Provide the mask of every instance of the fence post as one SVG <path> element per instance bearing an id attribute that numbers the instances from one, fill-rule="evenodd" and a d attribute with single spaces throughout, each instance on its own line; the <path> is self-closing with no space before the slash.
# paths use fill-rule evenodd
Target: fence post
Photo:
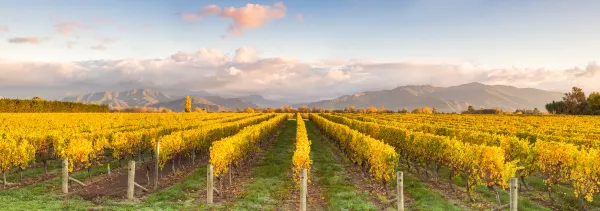
<path id="1" fill-rule="evenodd" d="M 398 170 L 396 177 L 397 175 L 397 201 L 398 211 L 404 211 L 404 203 L 403 184 L 403 172 L 399 171 Z"/>
<path id="2" fill-rule="evenodd" d="M 62 192 L 66 194 L 68 193 L 69 173 L 69 168 L 68 164 L 69 164 L 68 158 L 63 158 L 62 163 Z"/>
<path id="3" fill-rule="evenodd" d="M 155 153 L 155 164 L 154 181 L 154 190 L 157 190 L 158 188 L 159 169 L 159 162 L 160 146 L 160 142 L 157 142 Z"/>
<path id="4" fill-rule="evenodd" d="M 301 170 L 300 180 L 301 178 L 300 197 L 300 211 L 306 211 L 307 209 L 307 169 L 303 168 Z"/>
<path id="5" fill-rule="evenodd" d="M 213 166 L 210 164 L 208 164 L 207 173 L 207 204 L 212 205 L 213 203 L 213 192 L 214 187 L 213 180 Z"/>
<path id="6" fill-rule="evenodd" d="M 130 159 L 128 163 L 128 174 L 127 193 L 127 199 L 130 200 L 134 200 L 135 180 L 134 182 L 135 176 L 135 161 L 134 159 Z"/>
<path id="7" fill-rule="evenodd" d="M 514 177 L 513 176 L 510 180 L 510 211 L 517 211 L 518 209 L 518 189 L 519 185 L 518 178 Z"/>

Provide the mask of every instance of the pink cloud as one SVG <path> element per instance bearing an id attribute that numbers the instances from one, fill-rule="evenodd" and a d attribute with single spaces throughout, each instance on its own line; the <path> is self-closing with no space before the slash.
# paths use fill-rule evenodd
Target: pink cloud
<path id="1" fill-rule="evenodd" d="M 183 13 L 185 14 L 181 14 L 181 19 L 187 22 L 194 22 L 198 20 L 199 18 L 200 17 L 196 14 L 188 13 Z"/>
<path id="2" fill-rule="evenodd" d="M 8 32 L 9 31 L 8 27 L 4 26 L 0 26 L 0 32 Z"/>
<path id="3" fill-rule="evenodd" d="M 106 49 L 105 46 L 101 45 L 98 45 L 94 46 L 90 46 L 90 49 L 95 50 L 105 50 Z"/>
<path id="4" fill-rule="evenodd" d="M 232 19 L 233 23 L 228 27 L 228 32 L 235 35 L 240 36 L 243 34 L 243 29 L 258 28 L 266 24 L 275 19 L 280 19 L 286 16 L 287 8 L 283 3 L 279 2 L 274 4 L 273 6 L 267 6 L 256 4 L 248 4 L 244 7 L 236 8 L 231 7 L 225 8 L 221 11 L 220 16 L 223 18 L 228 18 Z"/>
<path id="5" fill-rule="evenodd" d="M 77 22 L 62 22 L 60 23 L 54 25 L 54 26 L 57 32 L 61 34 L 66 36 L 70 34 L 76 29 L 85 29 L 89 28 L 85 25 L 81 23 Z"/>
<path id="6" fill-rule="evenodd" d="M 73 41 L 69 41 L 64 44 L 66 45 L 68 49 L 72 49 L 74 46 L 78 44 L 78 42 Z"/>
<path id="7" fill-rule="evenodd" d="M 36 37 L 16 37 L 14 38 L 8 39 L 8 42 L 11 43 L 23 43 L 38 44 L 40 41 L 40 39 Z"/>
<path id="8" fill-rule="evenodd" d="M 198 11 L 198 15 L 215 15 L 220 13 L 221 12 L 221 8 L 219 6 L 213 5 L 208 5 Z"/>
<path id="9" fill-rule="evenodd" d="M 303 14 L 297 14 L 297 16 L 296 17 L 299 22 L 303 22 L 304 19 Z"/>

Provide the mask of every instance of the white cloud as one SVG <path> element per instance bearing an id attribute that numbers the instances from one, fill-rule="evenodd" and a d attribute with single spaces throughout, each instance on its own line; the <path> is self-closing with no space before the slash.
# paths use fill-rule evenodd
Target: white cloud
<path id="1" fill-rule="evenodd" d="M 600 90 L 600 64 L 592 61 L 584 68 L 575 68 L 558 70 L 540 69 L 518 69 L 514 68 L 496 69 L 470 64 L 443 64 L 407 62 L 381 63 L 347 60 L 325 61 L 315 63 L 327 63 L 336 67 L 314 66 L 315 62 L 302 61 L 291 58 L 261 58 L 240 56 L 245 48 L 237 49 L 235 58 L 229 58 L 217 49 L 204 48 L 194 52 L 178 52 L 164 59 L 140 59 L 106 60 L 58 63 L 28 62 L 0 60 L 0 96 L 11 96 L 6 90 L 14 90 L 18 87 L 37 87 L 41 89 L 60 86 L 65 88 L 59 95 L 76 90 L 83 92 L 102 91 L 106 90 L 117 91 L 127 88 L 143 87 L 174 88 L 204 90 L 217 94 L 241 95 L 258 93 L 263 95 L 276 96 L 295 101 L 307 101 L 372 90 L 391 89 L 398 86 L 428 84 L 436 86 L 451 86 L 475 81 L 490 84 L 499 84 L 538 88 L 566 92 L 573 86 L 578 86 L 588 92 Z"/>
<path id="2" fill-rule="evenodd" d="M 256 62 L 258 60 L 258 56 L 259 52 L 256 48 L 247 47 L 244 47 L 237 49 L 235 55 L 233 59 L 235 62 L 246 63 Z"/>

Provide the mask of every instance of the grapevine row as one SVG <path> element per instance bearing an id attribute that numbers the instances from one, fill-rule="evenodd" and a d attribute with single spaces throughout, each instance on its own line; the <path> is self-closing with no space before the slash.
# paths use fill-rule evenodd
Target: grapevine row
<path id="1" fill-rule="evenodd" d="M 381 141 L 363 134 L 345 125 L 332 122 L 318 115 L 310 113 L 310 118 L 326 135 L 338 141 L 338 144 L 354 163 L 359 164 L 375 179 L 381 179 L 385 182 L 395 177 L 394 176 L 394 168 L 396 167 L 399 156 L 396 152 L 393 147 Z"/>
<path id="2" fill-rule="evenodd" d="M 214 142 L 210 150 L 210 162 L 214 167 L 214 175 L 218 176 L 223 173 L 227 173 L 231 165 L 234 165 L 245 159 L 252 153 L 259 149 L 260 143 L 266 139 L 270 135 L 274 133 L 282 122 L 287 119 L 287 115 L 278 114 L 272 118 L 259 124 L 246 127 L 238 133 L 232 136 Z"/>
<path id="3" fill-rule="evenodd" d="M 297 127 L 296 130 L 296 147 L 294 152 L 292 161 L 294 165 L 294 179 L 298 184 L 300 181 L 300 175 L 301 169 L 307 169 L 307 178 L 310 178 L 310 166 L 312 162 L 310 159 L 311 142 L 308 138 L 307 132 L 304 121 L 302 116 L 299 112 L 296 116 Z"/>

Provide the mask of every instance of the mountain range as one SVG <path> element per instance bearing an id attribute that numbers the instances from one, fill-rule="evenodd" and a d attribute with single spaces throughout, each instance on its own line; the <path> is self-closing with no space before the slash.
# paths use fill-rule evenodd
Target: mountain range
<path id="1" fill-rule="evenodd" d="M 387 109 L 394 110 L 406 108 L 410 111 L 415 108 L 426 106 L 431 107 L 435 107 L 441 112 L 461 112 L 471 105 L 476 109 L 483 108 L 497 108 L 510 111 L 518 109 L 529 109 L 538 108 L 543 110 L 545 104 L 554 100 L 560 100 L 564 93 L 546 91 L 532 88 L 518 88 L 510 86 L 498 85 L 487 85 L 479 83 L 470 83 L 461 85 L 448 87 L 436 87 L 428 85 L 419 85 L 401 86 L 391 90 L 374 91 L 359 93 L 352 95 L 346 95 L 330 100 L 326 100 L 305 104 L 310 107 L 330 109 L 343 109 L 347 106 L 354 106 L 357 108 L 372 106 L 378 107 L 383 106 Z M 298 108 L 301 104 L 291 105 Z"/>
<path id="2" fill-rule="evenodd" d="M 357 108 L 373 106 L 378 107 L 383 106 L 387 109 L 396 110 L 404 108 L 411 109 L 426 106 L 431 108 L 435 107 L 441 112 L 461 112 L 471 105 L 475 108 L 497 108 L 510 111 L 518 109 L 529 109 L 538 108 L 543 110 L 545 104 L 554 100 L 559 100 L 563 97 L 562 93 L 529 88 L 519 88 L 501 85 L 487 85 L 479 83 L 470 83 L 456 86 L 444 87 L 438 87 L 427 85 L 417 85 L 401 86 L 391 90 L 371 91 L 342 96 L 334 99 L 308 103 L 293 104 L 292 107 L 306 106 L 327 109 L 343 109 L 347 106 L 353 106 Z M 202 91 L 174 90 L 162 91 L 147 89 L 136 89 L 120 92 L 104 92 L 85 94 L 73 97 L 65 97 L 65 101 L 101 104 L 107 104 L 111 107 L 131 107 L 135 106 L 146 107 L 163 107 L 182 112 L 186 95 L 191 96 L 192 106 L 206 109 L 210 111 L 217 111 L 243 109 L 249 107 L 280 107 L 284 105 L 290 105 L 290 102 L 265 99 L 259 95 L 253 95 L 230 98 L 225 98 Z"/>
<path id="3" fill-rule="evenodd" d="M 119 92 L 103 92 L 84 94 L 72 97 L 65 97 L 63 101 L 77 102 L 93 104 L 106 104 L 112 108 L 145 107 L 164 107 L 172 110 L 181 111 L 184 109 L 185 99 L 185 95 L 176 96 L 167 94 L 163 91 L 159 91 L 151 89 L 146 88 L 142 89 L 135 89 Z M 193 96 L 192 94 L 191 99 L 193 108 L 197 107 L 212 111 L 217 111 L 243 109 L 249 107 L 258 107 L 258 105 L 241 98 L 223 98 L 219 96 Z M 209 94 L 205 92 L 195 92 L 182 90 L 181 93 L 194 94 Z"/>

